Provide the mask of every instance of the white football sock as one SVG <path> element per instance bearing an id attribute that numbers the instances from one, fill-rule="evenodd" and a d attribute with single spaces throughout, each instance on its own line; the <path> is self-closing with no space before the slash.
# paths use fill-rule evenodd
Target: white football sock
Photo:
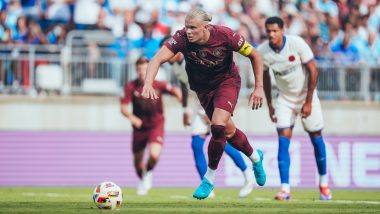
<path id="1" fill-rule="evenodd" d="M 247 183 L 253 182 L 253 177 L 254 177 L 252 168 L 248 167 L 247 167 L 245 171 L 243 172 L 245 179 Z"/>
<path id="2" fill-rule="evenodd" d="M 290 185 L 287 183 L 282 183 L 281 186 L 281 190 L 286 192 L 289 193 L 290 193 Z"/>
<path id="3" fill-rule="evenodd" d="M 323 175 L 320 175 L 320 186 L 326 187 L 327 185 L 328 187 L 328 178 L 327 174 Z"/>
<path id="4" fill-rule="evenodd" d="M 252 162 L 255 163 L 259 162 L 260 161 L 260 157 L 256 149 L 253 149 L 253 152 L 250 157 L 249 157 Z"/>
<path id="5" fill-rule="evenodd" d="M 204 176 L 204 178 L 205 178 L 212 184 L 214 184 L 215 180 L 216 170 L 211 169 L 208 167 L 206 172 Z"/>

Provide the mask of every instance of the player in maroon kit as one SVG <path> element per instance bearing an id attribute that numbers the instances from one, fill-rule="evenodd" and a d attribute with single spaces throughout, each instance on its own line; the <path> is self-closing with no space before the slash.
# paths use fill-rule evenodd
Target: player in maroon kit
<path id="1" fill-rule="evenodd" d="M 136 62 L 136 69 L 138 78 L 126 84 L 124 88 L 124 96 L 121 100 L 121 113 L 131 121 L 133 128 L 133 138 L 132 147 L 134 158 L 134 165 L 137 175 L 141 180 L 137 188 L 137 195 L 146 195 L 152 186 L 152 171 L 159 159 L 161 153 L 164 133 L 164 124 L 163 105 L 161 95 L 165 93 L 176 96 L 181 103 L 182 97 L 180 90 L 168 83 L 161 81 L 153 81 L 151 85 L 157 96 L 157 99 L 152 100 L 145 99 L 141 96 L 142 92 L 147 68 L 149 61 L 146 57 L 140 57 Z M 144 151 L 147 145 L 149 143 L 149 158 L 146 165 L 144 163 Z M 128 103 L 132 103 L 133 109 L 131 113 L 128 108 Z"/>
<path id="2" fill-rule="evenodd" d="M 191 89 L 195 91 L 199 100 L 207 115 L 211 120 L 211 129 L 212 137 L 210 140 L 208 148 L 208 157 L 209 159 L 207 171 L 199 187 L 194 192 L 193 197 L 200 199 L 207 198 L 214 187 L 215 173 L 219 162 L 225 148 L 226 140 L 234 147 L 249 157 L 253 164 L 253 169 L 257 183 L 262 187 L 266 181 L 266 175 L 262 165 L 263 155 L 261 151 L 252 148 L 248 141 L 246 136 L 241 130 L 237 129 L 231 118 L 232 114 L 237 103 L 239 91 L 241 86 L 241 81 L 238 69 L 233 60 L 233 50 L 249 58 L 251 61 L 255 77 L 255 88 L 249 99 L 249 105 L 254 109 L 259 109 L 262 105 L 264 93 L 263 88 L 263 67 L 260 55 L 242 36 L 226 27 L 213 25 L 209 24 L 211 18 L 206 12 L 197 7 L 188 13 L 185 20 L 185 28 L 176 32 L 172 38 L 161 48 L 148 65 L 146 80 L 143 88 L 142 97 L 153 99 L 159 98 L 153 87 L 154 79 L 158 71 L 160 65 L 173 57 L 176 53 L 180 52 L 184 55 L 186 62 L 186 69 Z"/>

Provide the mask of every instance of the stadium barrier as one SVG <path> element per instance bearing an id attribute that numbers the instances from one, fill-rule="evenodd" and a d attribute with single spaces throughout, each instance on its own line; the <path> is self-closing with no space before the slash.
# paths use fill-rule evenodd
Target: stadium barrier
<path id="1" fill-rule="evenodd" d="M 131 51 L 126 59 L 116 57 L 116 51 L 112 45 L 113 39 L 107 34 L 98 32 L 74 31 L 69 33 L 66 46 L 51 45 L 47 46 L 39 45 L 0 45 L 0 93 L 35 94 L 42 91 L 54 91 L 64 94 L 108 94 L 117 96 L 121 93 L 123 84 L 136 77 L 134 70 L 134 62 L 142 50 Z M 342 65 L 335 63 L 318 63 L 319 73 L 318 89 L 321 98 L 329 100 L 359 100 L 380 102 L 380 66 L 370 67 L 365 64 L 353 65 Z M 236 62 L 241 71 L 243 96 L 250 92 L 254 84 L 252 72 L 248 61 L 239 57 Z M 167 81 L 176 82 L 171 74 L 165 76 Z M 162 69 L 169 73 L 168 66 Z"/>
<path id="2" fill-rule="evenodd" d="M 133 167 L 133 161 L 131 153 L 131 135 L 126 133 L 112 132 L 36 132 L 2 131 L 0 135 L 0 186 L 93 186 L 105 180 L 111 180 L 125 187 L 136 187 L 138 180 Z M 380 136 L 348 136 L 325 136 L 327 153 L 327 166 L 331 188 L 380 188 Z M 160 162 L 154 170 L 153 183 L 154 187 L 196 187 L 199 183 L 199 177 L 196 171 L 191 148 L 191 138 L 189 134 L 168 133 L 165 137 L 165 145 Z M 318 176 L 312 146 L 307 136 L 295 136 L 290 147 L 291 159 L 290 182 L 293 187 L 300 188 L 316 188 L 318 184 Z M 248 137 L 255 147 L 263 150 L 265 157 L 263 163 L 267 173 L 267 179 L 266 188 L 279 187 L 280 183 L 277 164 L 277 155 L 278 145 L 276 136 L 260 136 L 249 134 Z M 240 187 L 244 182 L 244 178 L 239 170 L 227 155 L 222 156 L 216 180 L 217 187 Z M 204 147 L 206 153 L 207 146 Z"/>

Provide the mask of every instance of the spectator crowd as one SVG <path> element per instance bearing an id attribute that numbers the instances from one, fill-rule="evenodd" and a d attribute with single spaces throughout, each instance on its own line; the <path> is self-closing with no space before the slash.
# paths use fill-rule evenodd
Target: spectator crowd
<path id="1" fill-rule="evenodd" d="M 287 34 L 298 35 L 304 38 L 312 48 L 319 63 L 335 61 L 344 64 L 352 64 L 364 62 L 371 66 L 380 65 L 380 0 L 252 0 L 224 0 L 212 1 L 190 0 L 0 0 L 0 44 L 64 44 L 68 32 L 72 30 L 106 30 L 112 32 L 117 41 L 111 46 L 118 58 L 125 60 L 133 49 L 141 49 L 146 57 L 151 58 L 158 49 L 162 38 L 173 33 L 184 26 L 184 19 L 187 12 L 192 8 L 198 6 L 202 7 L 213 15 L 212 24 L 221 24 L 229 27 L 245 36 L 252 44 L 257 45 L 265 39 L 264 21 L 268 16 L 280 15 L 285 21 Z"/>

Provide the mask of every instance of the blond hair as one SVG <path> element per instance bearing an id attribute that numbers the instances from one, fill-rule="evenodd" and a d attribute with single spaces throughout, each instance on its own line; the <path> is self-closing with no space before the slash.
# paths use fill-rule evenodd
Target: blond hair
<path id="1" fill-rule="evenodd" d="M 197 18 L 202 21 L 209 22 L 212 20 L 212 15 L 209 14 L 202 9 L 198 7 L 191 10 L 191 11 L 187 13 L 186 18 L 186 19 L 190 19 Z"/>

